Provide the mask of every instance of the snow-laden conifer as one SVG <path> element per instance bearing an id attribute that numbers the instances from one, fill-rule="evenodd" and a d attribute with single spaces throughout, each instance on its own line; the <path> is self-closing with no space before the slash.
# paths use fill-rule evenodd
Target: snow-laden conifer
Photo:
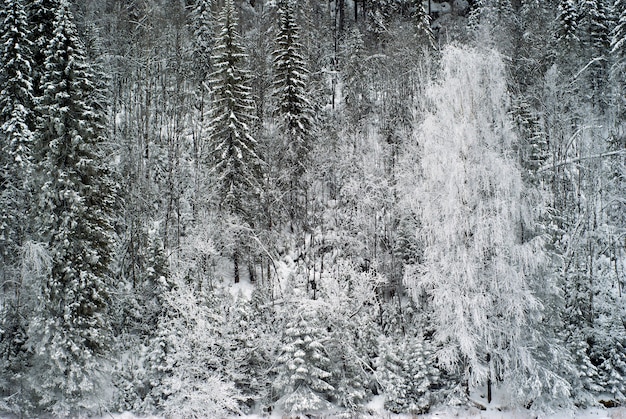
<path id="1" fill-rule="evenodd" d="M 325 349 L 325 333 L 317 318 L 318 302 L 301 297 L 285 327 L 282 351 L 277 363 L 277 369 L 278 375 L 274 383 L 274 388 L 280 397 L 275 404 L 279 411 L 287 413 L 306 413 L 310 414 L 323 413 L 333 408 L 329 400 L 334 389 L 330 382 L 332 375 L 330 358 Z"/>
<path id="2" fill-rule="evenodd" d="M 41 87 L 41 79 L 44 73 L 46 54 L 48 44 L 53 37 L 55 17 L 56 12 L 60 5 L 61 0 L 33 0 L 28 2 L 27 9 L 32 28 L 31 34 L 30 38 L 33 44 L 33 79 L 35 95 L 39 97 L 42 93 Z"/>
<path id="3" fill-rule="evenodd" d="M 436 386 L 439 376 L 439 372 L 435 365 L 435 358 L 430 343 L 418 337 L 410 336 L 403 336 L 396 339 L 381 337 L 379 341 L 378 351 L 379 355 L 375 361 L 377 379 L 383 389 L 385 397 L 385 406 L 389 411 L 397 413 L 409 412 L 413 414 L 427 413 L 434 401 L 431 387 Z"/>
<path id="4" fill-rule="evenodd" d="M 77 414 L 96 408 L 105 396 L 104 356 L 110 341 L 106 307 L 109 298 L 112 237 L 111 218 L 114 205 L 116 186 L 103 156 L 104 128 L 104 111 L 93 71 L 86 60 L 83 45 L 78 37 L 68 2 L 62 2 L 55 14 L 53 37 L 46 47 L 45 73 L 42 78 L 42 96 L 39 101 L 37 135 L 36 172 L 39 183 L 37 233 L 51 254 L 51 266 L 46 279 L 41 285 L 39 306 L 29 329 L 29 342 L 34 354 L 31 378 L 41 408 L 55 415 Z"/>
<path id="5" fill-rule="evenodd" d="M 281 153 L 279 159 L 281 167 L 284 171 L 283 189 L 288 195 L 288 210 L 292 221 L 302 218 L 302 206 L 298 197 L 303 189 L 302 176 L 308 169 L 313 132 L 312 107 L 307 89 L 308 79 L 308 72 L 299 35 L 300 29 L 296 21 L 296 10 L 294 0 L 281 0 L 278 4 L 278 29 L 276 45 L 276 49 L 273 54 L 274 77 L 273 86 L 276 107 L 273 113 L 277 119 L 279 130 Z"/>
<path id="6" fill-rule="evenodd" d="M 32 53 L 28 20 L 22 0 L 5 0 L 0 13 L 0 168 L 0 258 L 3 262 L 4 269 L 0 268 L 0 275 L 11 275 L 6 269 L 16 265 L 20 244 L 24 241 L 27 207 L 27 182 L 31 175 L 32 131 L 34 121 L 33 110 L 34 103 L 32 77 Z"/>
<path id="7" fill-rule="evenodd" d="M 195 70 L 197 73 L 200 82 L 204 82 L 206 77 L 210 70 L 211 56 L 213 48 L 213 40 L 214 36 L 213 31 L 211 5 L 212 7 L 212 0 L 197 0 L 191 13 L 191 18 L 193 33 L 192 42 L 193 40 L 193 55 L 196 66 Z"/>
<path id="8" fill-rule="evenodd" d="M 33 120 L 32 53 L 28 20 L 23 0 L 5 0 L 0 6 L 0 283 L 3 291 L 0 300 L 0 378 L 0 406 L 6 403 L 6 409 L 19 415 L 25 412 L 22 369 L 27 360 L 27 353 L 25 344 L 27 323 L 32 308 L 24 304 L 33 300 L 26 290 L 22 266 L 25 247 L 29 238 L 29 218 L 31 201 L 29 188 L 32 171 L 32 135 Z"/>
<path id="9" fill-rule="evenodd" d="M 626 0 L 615 0 L 613 7 L 613 13 L 617 21 L 610 34 L 611 50 L 611 54 L 613 55 L 615 62 L 615 67 L 623 72 L 624 62 L 626 58 Z"/>
<path id="10" fill-rule="evenodd" d="M 218 19 L 219 34 L 217 36 L 212 59 L 215 71 L 211 75 L 211 84 L 213 88 L 213 102 L 210 139 L 211 143 L 210 163 L 212 167 L 212 173 L 216 179 L 220 199 L 224 208 L 238 215 L 244 215 L 249 212 L 249 200 L 258 193 L 261 161 L 256 151 L 257 143 L 251 133 L 251 125 L 254 115 L 254 102 L 251 97 L 251 89 L 249 85 L 249 74 L 246 68 L 246 56 L 237 27 L 237 13 L 232 0 L 226 0 Z"/>
<path id="11" fill-rule="evenodd" d="M 579 40 L 577 32 L 578 32 L 578 25 L 579 15 L 577 5 L 574 0 L 560 0 L 558 4 L 558 13 L 557 20 L 556 37 L 560 42 L 571 43 Z"/>

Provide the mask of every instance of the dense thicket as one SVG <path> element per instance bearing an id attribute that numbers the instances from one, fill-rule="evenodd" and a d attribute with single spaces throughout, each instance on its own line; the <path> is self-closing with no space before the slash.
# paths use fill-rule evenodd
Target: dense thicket
<path id="1" fill-rule="evenodd" d="M 447 406 L 489 406 L 496 391 L 502 407 L 538 410 L 626 403 L 626 249 L 625 1 L 516 1 L 314 0 L 136 1 L 2 0 L 0 18 L 0 414 L 74 416 L 111 411 L 193 418 L 279 411 L 287 415 L 361 411 L 378 395 L 390 412 L 420 413 Z"/>

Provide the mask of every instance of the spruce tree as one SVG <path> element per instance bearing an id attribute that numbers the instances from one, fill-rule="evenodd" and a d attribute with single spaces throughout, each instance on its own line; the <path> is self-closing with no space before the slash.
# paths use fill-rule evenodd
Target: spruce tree
<path id="1" fill-rule="evenodd" d="M 254 118 L 254 102 L 251 97 L 251 89 L 249 85 L 249 72 L 245 69 L 247 56 L 244 51 L 237 28 L 238 19 L 233 1 L 227 0 L 219 15 L 218 24 L 220 29 L 216 42 L 212 59 L 215 70 L 211 75 L 211 84 L 213 88 L 213 102 L 210 138 L 210 157 L 211 173 L 214 178 L 221 209 L 236 219 L 231 225 L 243 224 L 254 225 L 253 213 L 259 194 L 262 162 L 256 151 L 257 143 L 251 133 L 251 124 Z M 241 230 L 237 227 L 234 232 L 234 247 L 232 252 L 235 282 L 239 282 L 239 259 L 242 246 Z"/>
<path id="2" fill-rule="evenodd" d="M 568 44 L 578 41 L 578 21 L 579 19 L 577 6 L 574 0 L 560 0 L 558 6 L 558 12 L 556 34 L 556 38 L 567 45 Z"/>
<path id="3" fill-rule="evenodd" d="M 232 0 L 226 0 L 218 20 L 220 31 L 217 38 L 212 59 L 215 69 L 211 76 L 211 83 L 213 87 L 213 105 L 211 127 L 211 155 L 212 173 L 216 176 L 221 204 L 232 213 L 243 216 L 249 213 L 248 202 L 256 193 L 258 189 L 261 161 L 256 152 L 257 141 L 252 137 L 250 127 L 254 113 L 254 104 L 250 92 L 248 72 L 245 68 L 247 55 L 245 54 L 237 28 L 237 14 Z"/>
<path id="4" fill-rule="evenodd" d="M 191 14 L 191 20 L 193 32 L 193 54 L 196 66 L 196 69 L 200 82 L 204 82 L 207 75 L 210 69 L 211 55 L 213 47 L 213 34 L 211 10 L 212 0 L 197 0 Z"/>
<path id="5" fill-rule="evenodd" d="M 21 255 L 23 246 L 28 237 L 30 195 L 28 189 L 32 166 L 31 154 L 32 150 L 33 100 L 31 73 L 32 68 L 28 21 L 22 0 L 5 0 L 0 9 L 0 282 L 2 289 L 0 300 L 0 375 L 0 406 L 6 394 L 8 407 L 16 413 L 23 412 L 23 406 L 16 405 L 22 402 L 22 384 L 21 379 L 26 360 L 25 342 L 28 313 L 28 307 L 23 306 L 29 296 L 21 296 L 25 291 L 21 269 Z"/>
<path id="6" fill-rule="evenodd" d="M 422 37 L 427 40 L 429 46 L 435 46 L 435 39 L 434 34 L 430 25 L 431 18 L 426 11 L 424 7 L 424 3 L 420 0 L 414 0 L 411 5 L 412 12 L 411 13 L 411 19 L 413 20 L 416 33 L 417 37 Z"/>
<path id="7" fill-rule="evenodd" d="M 46 57 L 46 53 L 49 41 L 53 38 L 54 25 L 56 12 L 60 5 L 61 0 L 32 0 L 29 4 L 27 9 L 32 28 L 31 35 L 31 40 L 33 44 L 33 78 L 35 94 L 37 97 L 41 95 L 41 77 L 43 76 Z"/>
<path id="8" fill-rule="evenodd" d="M 606 103 L 605 93 L 606 81 L 606 74 L 608 58 L 611 48 L 610 18 L 605 0 L 585 0 L 581 3 L 580 10 L 579 29 L 581 33 L 579 37 L 584 45 L 584 56 L 587 62 L 591 63 L 587 77 L 589 85 L 593 88 L 595 102 L 600 103 Z"/>
<path id="9" fill-rule="evenodd" d="M 0 40 L 0 216 L 0 257 L 4 262 L 2 267 L 14 266 L 18 258 L 17 254 L 24 235 L 26 199 L 26 183 L 30 175 L 31 161 L 33 114 L 32 110 L 34 102 L 31 77 L 32 63 L 30 58 L 31 50 L 31 43 L 28 38 L 29 32 L 27 17 L 21 0 L 6 0 L 0 12 L 1 35 Z M 0 275 L 4 271 L 0 267 Z"/>
<path id="10" fill-rule="evenodd" d="M 302 219 L 304 211 L 300 202 L 305 200 L 299 198 L 304 187 L 302 177 L 309 165 L 309 155 L 311 147 L 313 125 L 310 102 L 307 91 L 308 73 L 307 66 L 302 53 L 303 48 L 299 41 L 299 28 L 295 18 L 295 9 L 292 0 L 281 0 L 279 4 L 279 25 L 277 39 L 277 47 L 274 53 L 274 95 L 276 102 L 275 116 L 277 117 L 282 141 L 282 166 L 286 172 L 285 177 L 288 183 L 284 188 L 289 197 L 288 210 L 292 224 L 297 218 Z"/>
<path id="11" fill-rule="evenodd" d="M 328 411 L 332 406 L 329 401 L 334 388 L 331 382 L 331 361 L 325 350 L 325 332 L 319 323 L 315 301 L 303 299 L 300 306 L 296 307 L 290 320 L 285 326 L 283 351 L 278 360 L 277 367 L 278 375 L 273 386 L 282 397 L 275 403 L 279 410 L 288 413 L 304 413 L 313 414 Z"/>
<path id="12" fill-rule="evenodd" d="M 613 11 L 616 17 L 617 21 L 610 34 L 611 50 L 611 54 L 613 55 L 616 69 L 623 71 L 624 61 L 626 58 L 626 0 L 616 0 L 613 7 Z"/>
<path id="13" fill-rule="evenodd" d="M 40 289 L 40 306 L 29 328 L 29 341 L 34 353 L 31 383 L 42 409 L 60 416 L 87 411 L 97 406 L 106 380 L 102 375 L 103 361 L 109 338 L 107 316 L 110 282 L 109 264 L 112 251 L 112 236 L 111 219 L 117 187 L 104 160 L 105 112 L 93 72 L 86 59 L 83 45 L 78 37 L 69 3 L 63 1 L 55 14 L 53 37 L 46 48 L 45 72 L 42 77 L 42 96 L 39 102 L 36 166 L 40 189 L 38 200 L 37 235 L 47 246 L 52 258 L 50 270 Z"/>

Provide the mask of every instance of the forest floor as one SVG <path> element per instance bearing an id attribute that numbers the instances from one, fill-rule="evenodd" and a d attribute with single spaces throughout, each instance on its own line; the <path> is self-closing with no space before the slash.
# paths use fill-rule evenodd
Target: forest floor
<path id="1" fill-rule="evenodd" d="M 601 408 L 590 408 L 571 411 L 558 412 L 544 415 L 520 410 L 502 410 L 494 409 L 482 410 L 471 408 L 448 409 L 421 415 L 397 414 L 381 411 L 373 411 L 362 414 L 356 413 L 324 416 L 318 419 L 442 419 L 454 419 L 458 418 L 479 419 L 626 419 L 626 407 L 605 409 Z M 130 413 L 107 415 L 101 419 L 162 419 L 156 416 L 136 416 Z M 271 416 L 249 415 L 230 418 L 253 419 L 295 419 L 299 416 L 285 416 L 276 414 Z"/>

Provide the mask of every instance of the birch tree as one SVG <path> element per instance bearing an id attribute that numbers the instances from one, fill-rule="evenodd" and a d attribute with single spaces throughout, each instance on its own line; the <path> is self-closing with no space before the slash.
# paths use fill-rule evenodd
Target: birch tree
<path id="1" fill-rule="evenodd" d="M 422 224 L 419 232 L 424 244 L 424 263 L 420 267 L 409 271 L 405 281 L 417 302 L 425 294 L 431 310 L 440 364 L 448 370 L 461 372 L 470 387 L 487 385 L 489 402 L 492 382 L 510 380 L 517 374 L 537 371 L 533 350 L 538 344 L 538 338 L 533 332 L 542 316 L 542 304 L 533 291 L 533 275 L 543 261 L 542 239 L 536 237 L 525 242 L 521 240 L 521 227 L 532 223 L 529 210 L 524 203 L 525 190 L 520 169 L 511 154 L 515 138 L 507 110 L 509 103 L 502 59 L 496 52 L 448 47 L 443 53 L 440 80 L 427 90 L 434 107 L 422 124 L 419 139 L 423 145 L 420 166 L 423 176 L 417 187 L 409 189 L 408 196 L 418 198 Z"/>

